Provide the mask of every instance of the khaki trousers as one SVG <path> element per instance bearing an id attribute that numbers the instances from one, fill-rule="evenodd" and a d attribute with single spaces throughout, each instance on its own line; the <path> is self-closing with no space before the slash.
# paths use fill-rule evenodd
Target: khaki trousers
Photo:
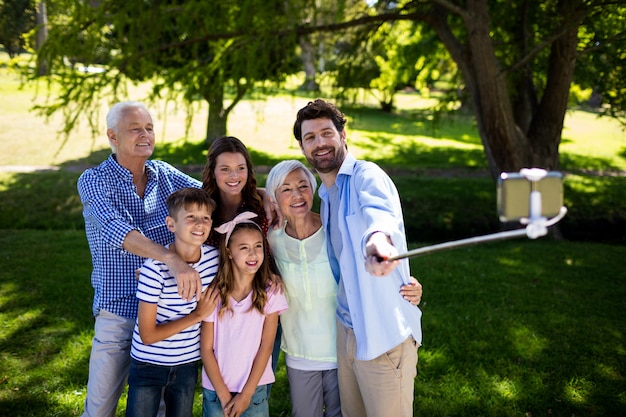
<path id="1" fill-rule="evenodd" d="M 356 359 L 356 340 L 353 330 L 345 327 L 337 322 L 337 350 L 339 390 L 343 417 L 409 417 L 413 415 L 414 380 L 417 374 L 417 345 L 413 337 L 407 338 L 404 342 L 378 357 L 371 360 L 364 361 Z"/>

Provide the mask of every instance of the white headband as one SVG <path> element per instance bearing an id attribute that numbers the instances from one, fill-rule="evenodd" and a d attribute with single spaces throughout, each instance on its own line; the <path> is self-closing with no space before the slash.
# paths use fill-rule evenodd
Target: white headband
<path id="1" fill-rule="evenodd" d="M 241 223 L 252 223 L 258 227 L 258 225 L 250 219 L 257 217 L 258 215 L 250 211 L 246 211 L 239 214 L 232 220 L 223 224 L 213 230 L 221 234 L 226 234 L 225 245 L 227 246 L 232 233 L 236 226 Z"/>

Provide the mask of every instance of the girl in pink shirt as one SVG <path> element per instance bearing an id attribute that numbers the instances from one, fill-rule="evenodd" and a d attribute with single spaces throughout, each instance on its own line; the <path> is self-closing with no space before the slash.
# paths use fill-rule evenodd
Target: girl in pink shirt
<path id="1" fill-rule="evenodd" d="M 202 322 L 201 340 L 203 399 L 203 417 L 240 417 L 268 417 L 267 385 L 275 381 L 270 360 L 278 323 L 278 315 L 287 309 L 286 298 L 278 291 L 267 291 L 272 276 L 265 254 L 264 237 L 258 225 L 251 220 L 256 214 L 245 211 L 215 230 L 225 235 L 220 244 L 220 261 L 215 281 L 220 293 L 220 299 L 214 313 Z"/>

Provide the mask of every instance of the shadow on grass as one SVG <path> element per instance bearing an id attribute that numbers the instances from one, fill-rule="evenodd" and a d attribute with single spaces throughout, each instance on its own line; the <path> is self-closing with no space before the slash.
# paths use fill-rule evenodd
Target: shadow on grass
<path id="1" fill-rule="evenodd" d="M 584 155 L 572 154 L 560 154 L 560 165 L 562 170 L 576 172 L 584 172 L 602 175 L 624 175 L 624 172 L 619 167 L 614 165 L 610 160 L 603 158 L 592 158 Z M 620 155 L 622 157 L 626 159 L 626 156 Z"/>
<path id="2" fill-rule="evenodd" d="M 626 304 L 626 272 L 620 262 L 606 262 L 611 259 L 623 259 L 626 253 L 622 246 L 542 240 L 529 241 L 525 239 L 454 250 L 411 259 L 411 269 L 424 285 L 423 313 L 424 345 L 420 350 L 419 374 L 416 380 L 415 416 L 509 416 L 513 415 L 588 416 L 621 415 L 624 405 L 626 358 L 623 352 L 626 330 L 622 315 Z M 87 377 L 92 320 L 91 313 L 90 261 L 84 233 L 80 231 L 5 231 L 0 237 L 0 256 L 5 266 L 0 284 L 1 356 L 0 410 L 7 416 L 67 416 L 80 414 Z M 285 373 L 280 371 L 273 393 L 274 401 L 282 401 L 288 394 Z M 274 408 L 271 415 L 289 415 L 286 402 Z"/>
<path id="3" fill-rule="evenodd" d="M 423 312 L 424 346 L 420 351 L 419 373 L 416 384 L 415 415 L 442 416 L 506 416 L 515 415 L 588 416 L 621 415 L 624 409 L 626 358 L 622 351 L 626 334 L 626 326 L 619 316 L 626 305 L 625 271 L 618 263 L 606 261 L 624 255 L 624 246 L 587 246 L 570 242 L 530 241 L 521 240 L 485 245 L 415 258 L 411 262 L 412 270 L 424 285 Z"/>
<path id="4" fill-rule="evenodd" d="M 2 414 L 15 416 L 74 415 L 78 413 L 88 372 L 88 360 L 93 322 L 91 310 L 92 292 L 90 281 L 91 263 L 84 231 L 8 231 L 4 230 L 0 238 L 0 255 L 5 266 L 0 284 L 0 316 L 3 323 L 0 342 L 2 381 L 0 385 L 0 407 Z"/>

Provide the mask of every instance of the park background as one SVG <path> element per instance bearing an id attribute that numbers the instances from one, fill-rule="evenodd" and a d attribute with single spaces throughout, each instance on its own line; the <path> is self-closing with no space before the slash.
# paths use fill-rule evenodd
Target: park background
<path id="1" fill-rule="evenodd" d="M 589 105 L 590 91 L 573 83 L 559 146 L 558 167 L 564 174 L 564 203 L 570 211 L 555 231 L 539 240 L 518 239 L 451 250 L 411 259 L 411 271 L 424 284 L 423 315 L 424 340 L 415 385 L 415 416 L 609 416 L 626 414 L 626 351 L 624 347 L 626 294 L 626 138 L 621 123 L 605 116 L 618 107 Z M 62 75 L 49 85 L 45 77 L 31 78 L 35 64 L 27 53 L 12 57 L 0 53 L 0 305 L 0 416 L 80 416 L 84 399 L 93 324 L 91 312 L 90 260 L 75 183 L 81 171 L 107 158 L 109 150 L 104 133 L 103 117 L 114 98 L 113 94 L 96 95 L 86 114 L 74 108 L 69 114 L 81 114 L 69 135 L 63 134 L 67 119 L 58 111 L 46 118 L 32 108 L 57 105 L 59 95 L 82 90 Z M 384 88 L 353 88 L 347 93 L 322 76 L 317 90 L 302 90 L 306 76 L 297 70 L 277 84 L 258 82 L 257 88 L 246 92 L 228 116 L 226 130 L 249 146 L 261 186 L 268 169 L 283 158 L 302 158 L 291 130 L 296 111 L 315 96 L 337 100 L 348 117 L 348 142 L 352 153 L 380 164 L 395 180 L 402 198 L 410 248 L 500 231 L 496 208 L 496 187 L 475 114 L 450 99 L 460 80 L 449 75 L 409 88 L 393 88 L 393 100 L 373 93 Z M 119 98 L 149 99 L 157 130 L 156 159 L 163 159 L 198 177 L 206 157 L 207 103 L 195 98 L 189 108 L 169 96 L 162 99 L 151 96 L 162 74 L 126 84 Z M 270 403 L 272 416 L 289 416 L 288 386 L 282 361 Z M 224 104 L 235 100 L 237 89 L 227 87 Z M 582 68 L 600 68 L 601 62 L 580 63 Z M 193 414 L 200 416 L 200 389 Z M 429 57 L 443 52 L 428 48 Z M 123 415 L 123 397 L 117 415 Z M 79 80 L 73 67 L 69 76 Z M 81 69 L 100 70 L 104 65 Z M 133 1 L 123 7 L 137 7 Z"/>

